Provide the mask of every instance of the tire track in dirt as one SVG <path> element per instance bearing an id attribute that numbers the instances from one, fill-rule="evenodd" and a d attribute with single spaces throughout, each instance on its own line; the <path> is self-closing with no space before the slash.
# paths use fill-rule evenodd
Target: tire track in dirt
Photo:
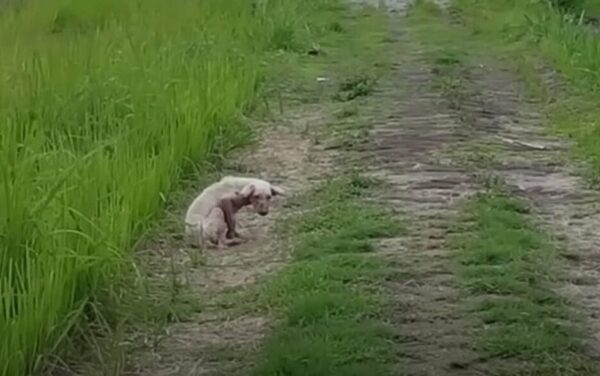
<path id="1" fill-rule="evenodd" d="M 189 252 L 181 237 L 181 224 L 185 207 L 202 188 L 196 186 L 169 215 L 170 231 L 163 232 L 146 246 L 141 253 L 142 260 L 152 271 L 151 279 L 167 280 L 174 277 L 183 288 L 187 299 L 194 299 L 200 302 L 201 309 L 179 321 L 168 324 L 163 334 L 150 339 L 146 338 L 137 350 L 132 352 L 125 375 L 155 376 L 246 375 L 253 366 L 253 355 L 269 328 L 270 318 L 256 314 L 239 314 L 239 306 L 232 309 L 221 301 L 226 293 L 241 291 L 266 276 L 279 270 L 287 261 L 287 246 L 274 240 L 273 227 L 278 218 L 289 215 L 289 210 L 283 204 L 285 199 L 275 200 L 272 214 L 266 218 L 255 215 L 249 210 L 241 211 L 239 220 L 241 231 L 255 238 L 248 243 L 225 250 L 203 250 L 201 265 L 192 265 Z M 306 106 L 285 115 L 285 119 L 278 119 L 279 125 L 265 130 L 258 147 L 231 158 L 247 173 L 241 175 L 255 175 L 285 186 L 290 197 L 302 193 L 323 170 L 328 168 L 328 156 L 314 150 L 306 134 L 307 126 L 320 126 L 328 121 L 325 112 L 316 107 Z"/>
<path id="2" fill-rule="evenodd" d="M 541 105 L 526 96 L 524 87 L 508 69 L 504 69 L 496 62 L 482 61 L 478 64 L 473 64 L 466 79 L 471 88 L 477 95 L 477 99 L 468 104 L 467 111 L 475 115 L 475 128 L 487 130 L 480 135 L 481 141 L 497 146 L 499 151 L 491 168 L 515 193 L 533 204 L 538 221 L 546 231 L 561 248 L 564 275 L 552 288 L 572 303 L 584 317 L 584 324 L 589 334 L 586 348 L 591 356 L 597 359 L 600 354 L 600 292 L 597 287 L 600 282 L 600 210 L 600 194 L 591 188 L 584 178 L 584 169 L 569 163 L 566 153 L 572 146 L 563 140 L 548 135 Z"/>
<path id="3" fill-rule="evenodd" d="M 475 326 L 466 310 L 465 299 L 457 285 L 451 266 L 451 251 L 447 243 L 453 219 L 461 208 L 458 204 L 461 199 L 475 192 L 473 180 L 466 168 L 450 164 L 438 157 L 440 151 L 449 144 L 459 147 L 470 140 L 471 136 L 457 120 L 458 116 L 449 107 L 442 95 L 432 87 L 433 75 L 424 55 L 424 47 L 406 35 L 401 18 L 393 18 L 395 35 L 398 40 L 395 49 L 396 62 L 390 75 L 382 80 L 370 99 L 358 121 L 371 123 L 373 127 L 371 134 L 372 142 L 353 152 L 355 160 L 366 161 L 371 175 L 386 182 L 385 192 L 375 199 L 384 205 L 393 209 L 409 221 L 407 235 L 379 242 L 379 255 L 386 258 L 396 269 L 396 277 L 387 282 L 387 291 L 392 300 L 391 321 L 396 330 L 398 351 L 397 373 L 403 375 L 477 375 L 481 373 L 473 367 L 467 368 L 469 364 L 476 363 L 479 356 L 472 348 L 473 331 Z"/>
<path id="4" fill-rule="evenodd" d="M 451 252 L 447 242 L 452 220 L 457 214 L 460 199 L 472 193 L 474 188 L 467 170 L 459 166 L 452 166 L 437 158 L 437 152 L 447 144 L 458 146 L 469 139 L 439 94 L 432 91 L 430 69 L 423 59 L 417 58 L 413 61 L 404 61 L 398 72 L 401 82 L 388 88 L 382 88 L 383 102 L 393 103 L 393 111 L 386 116 L 385 123 L 376 125 L 373 133 L 375 140 L 375 157 L 379 167 L 378 175 L 390 182 L 390 190 L 380 198 L 391 205 L 410 221 L 409 235 L 381 243 L 381 252 L 396 264 L 401 277 L 392 282 L 389 289 L 396 304 L 393 320 L 401 343 L 399 369 L 405 375 L 443 375 L 466 374 L 463 365 L 476 361 L 477 355 L 471 348 L 473 324 L 465 311 L 465 300 L 456 284 L 451 265 Z"/>

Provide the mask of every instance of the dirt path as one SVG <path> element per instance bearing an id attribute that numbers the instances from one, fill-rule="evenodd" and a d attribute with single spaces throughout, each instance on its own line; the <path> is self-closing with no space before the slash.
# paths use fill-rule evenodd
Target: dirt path
<path id="1" fill-rule="evenodd" d="M 166 326 L 165 331 L 149 341 L 131 356 L 126 374 L 150 376 L 199 375 L 243 375 L 248 373 L 253 361 L 252 356 L 268 329 L 270 317 L 249 313 L 241 313 L 230 309 L 237 304 L 228 304 L 225 298 L 228 293 L 242 291 L 266 276 L 277 271 L 287 260 L 287 247 L 274 241 L 273 226 L 277 219 L 287 215 L 289 211 L 283 205 L 285 198 L 274 203 L 272 215 L 266 218 L 256 216 L 250 211 L 241 212 L 239 219 L 241 230 L 255 237 L 251 242 L 227 251 L 205 250 L 195 266 L 192 261 L 191 250 L 182 242 L 177 222 L 181 220 L 185 206 L 177 204 L 170 216 L 174 231 L 161 234 L 150 243 L 141 254 L 146 264 L 151 266 L 154 279 L 175 278 L 184 292 L 187 301 L 195 301 L 200 304 L 198 309 L 184 318 Z M 278 125 L 266 129 L 258 146 L 232 158 L 244 173 L 235 173 L 262 177 L 285 187 L 289 196 L 297 195 L 309 187 L 311 179 L 315 179 L 327 165 L 327 155 L 321 153 L 317 159 L 306 133 L 307 126 L 318 126 L 327 121 L 326 114 L 317 107 L 306 106 L 287 113 L 284 119 L 277 119 Z M 197 193 L 198 188 L 190 190 L 183 202 L 190 202 Z"/>
<path id="2" fill-rule="evenodd" d="M 453 165 L 439 158 L 439 152 L 449 145 L 459 148 L 471 138 L 440 92 L 432 89 L 433 73 L 423 54 L 423 46 L 411 39 L 399 23 L 396 34 L 398 38 L 397 61 L 393 72 L 373 96 L 365 120 L 374 123 L 372 134 L 373 142 L 361 152 L 363 160 L 369 155 L 372 174 L 389 182 L 389 187 L 379 200 L 387 206 L 391 206 L 410 222 L 408 236 L 391 239 L 381 243 L 379 252 L 397 266 L 399 277 L 389 283 L 388 290 L 395 301 L 392 319 L 397 332 L 401 356 L 398 362 L 398 372 L 404 375 L 454 375 L 479 374 L 463 369 L 478 358 L 471 346 L 473 325 L 465 309 L 465 303 L 452 272 L 447 237 L 452 219 L 460 208 L 457 204 L 460 199 L 473 192 L 472 178 L 465 167 Z"/>
<path id="3" fill-rule="evenodd" d="M 378 253 L 396 267 L 395 277 L 385 283 L 392 300 L 391 318 L 399 349 L 398 374 L 411 376 L 464 375 L 507 375 L 521 367 L 502 360 L 485 359 L 475 349 L 474 342 L 482 328 L 476 317 L 468 309 L 472 303 L 459 286 L 448 241 L 464 199 L 484 189 L 491 175 L 499 177 L 517 194 L 533 203 L 540 222 L 564 245 L 566 280 L 552 287 L 563 296 L 577 303 L 591 329 L 588 347 L 595 355 L 600 339 L 600 301 L 596 287 L 600 281 L 600 233 L 600 213 L 595 205 L 600 195 L 587 188 L 580 172 L 565 164 L 564 153 L 568 145 L 545 134 L 539 105 L 526 99 L 524 88 L 503 63 L 483 57 L 468 62 L 459 72 L 464 96 L 434 85 L 438 68 L 432 64 L 426 47 L 411 36 L 402 19 L 411 1 L 373 1 L 391 11 L 395 38 L 393 70 L 379 85 L 353 121 L 372 125 L 369 142 L 342 155 L 346 163 L 361 163 L 371 174 L 388 182 L 385 193 L 375 199 L 398 212 L 410 225 L 406 235 L 380 242 Z M 286 246 L 272 242 L 274 219 L 292 212 L 280 202 L 274 208 L 275 216 L 265 219 L 246 215 L 241 220 L 251 231 L 258 231 L 258 239 L 232 252 L 210 252 L 204 255 L 202 265 L 192 265 L 175 231 L 155 240 L 147 251 L 156 276 L 163 279 L 174 267 L 179 283 L 186 285 L 191 297 L 207 303 L 183 321 L 168 325 L 165 335 L 134 357 L 126 374 L 155 376 L 178 375 L 247 375 L 253 364 L 252 356 L 269 328 L 269 317 L 250 313 L 239 314 L 223 306 L 222 297 L 232 289 L 240 291 L 286 263 Z M 239 157 L 241 165 L 287 187 L 293 195 L 308 189 L 331 165 L 331 156 L 315 147 L 306 131 L 307 122 L 318 128 L 329 121 L 327 113 L 317 106 L 303 108 L 286 117 L 285 124 L 267 131 L 257 149 Z M 465 159 L 464 152 L 474 145 L 486 146 L 485 165 Z"/>
<path id="4" fill-rule="evenodd" d="M 539 105 L 526 98 L 524 89 L 507 70 L 490 64 L 471 68 L 468 82 L 478 94 L 478 99 L 469 105 L 468 111 L 481 114 L 476 119 L 478 128 L 489 129 L 482 136 L 482 141 L 497 146 L 499 151 L 491 168 L 519 195 L 533 203 L 539 222 L 563 250 L 565 278 L 554 287 L 562 296 L 575 303 L 584 315 L 590 333 L 588 349 L 594 356 L 598 356 L 600 341 L 600 293 L 597 288 L 600 281 L 600 235 L 597 230 L 600 225 L 600 214 L 598 206 L 600 195 L 590 187 L 583 177 L 584 171 L 569 163 L 566 153 L 570 146 L 567 142 L 547 135 L 543 125 L 544 118 L 539 109 Z"/>

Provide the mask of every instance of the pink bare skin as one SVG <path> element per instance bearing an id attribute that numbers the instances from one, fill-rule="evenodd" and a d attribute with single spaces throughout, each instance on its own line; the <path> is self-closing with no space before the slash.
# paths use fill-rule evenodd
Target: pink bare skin
<path id="1" fill-rule="evenodd" d="M 226 239 L 230 241 L 242 240 L 243 238 L 236 230 L 236 213 L 244 207 L 251 205 L 251 199 L 236 192 L 236 193 L 224 195 L 219 201 L 218 206 L 223 212 L 224 216 L 224 220 L 227 226 Z"/>
<path id="2" fill-rule="evenodd" d="M 253 184 L 249 184 L 239 192 L 229 193 L 223 195 L 218 201 L 215 206 L 208 215 L 205 230 L 207 240 L 210 245 L 218 248 L 220 244 L 228 246 L 238 245 L 247 240 L 238 233 L 236 229 L 236 215 L 239 210 L 246 206 L 252 206 L 257 214 L 265 217 L 269 212 L 270 203 L 272 196 L 283 194 L 283 190 L 279 189 L 266 192 L 258 191 Z"/>
<path id="3" fill-rule="evenodd" d="M 227 246 L 233 246 L 243 243 L 246 239 L 239 234 L 236 229 L 236 214 L 242 208 L 251 204 L 250 199 L 236 192 L 223 195 L 208 215 L 205 230 L 208 245 L 212 247 L 220 248 L 220 245 Z"/>

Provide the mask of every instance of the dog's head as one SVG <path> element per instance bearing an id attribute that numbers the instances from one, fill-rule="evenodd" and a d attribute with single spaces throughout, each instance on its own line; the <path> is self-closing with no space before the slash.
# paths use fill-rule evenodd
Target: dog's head
<path id="1" fill-rule="evenodd" d="M 256 213 L 262 216 L 266 216 L 269 212 L 271 199 L 275 196 L 282 195 L 285 193 L 283 189 L 265 182 L 265 183 L 258 181 L 245 185 L 239 194 L 248 200 Z"/>

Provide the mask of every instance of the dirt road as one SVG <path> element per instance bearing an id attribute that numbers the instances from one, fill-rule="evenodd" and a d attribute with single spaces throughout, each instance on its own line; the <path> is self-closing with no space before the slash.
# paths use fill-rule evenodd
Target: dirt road
<path id="1" fill-rule="evenodd" d="M 581 171 L 565 155 L 570 145 L 546 133 L 542 105 L 529 97 L 525 87 L 508 63 L 483 50 L 470 50 L 464 57 L 456 45 L 463 36 L 427 37 L 435 21 L 409 20 L 409 1 L 371 1 L 389 12 L 390 31 L 386 52 L 391 63 L 369 96 L 357 102 L 357 112 L 345 116 L 344 123 L 368 129 L 361 142 L 348 148 L 332 147 L 321 131 L 337 121 L 329 98 L 316 104 L 302 104 L 278 118 L 279 125 L 266 130 L 258 147 L 238 157 L 246 172 L 254 166 L 259 175 L 289 187 L 292 196 L 301 196 L 351 163 L 360 168 L 364 175 L 383 180 L 385 188 L 369 200 L 394 211 L 407 225 L 407 232 L 377 242 L 374 254 L 395 270 L 378 284 L 389 305 L 380 319 L 392 327 L 394 353 L 391 374 L 418 376 L 453 375 L 593 374 L 600 337 L 600 304 L 597 288 L 599 281 L 600 216 L 593 203 L 598 202 L 598 193 L 588 188 Z M 278 237 L 274 220 L 296 215 L 299 209 L 285 200 L 276 205 L 274 217 L 265 221 L 248 215 L 241 221 L 258 234 L 257 239 L 233 252 L 207 252 L 198 265 L 192 265 L 181 241 L 173 234 L 165 234 L 150 244 L 147 262 L 178 269 L 176 278 L 188 286 L 191 299 L 204 304 L 182 322 L 169 324 L 164 336 L 149 349 L 134 353 L 127 374 L 146 375 L 251 375 L 278 314 L 249 308 L 235 299 L 239 293 L 276 274 L 290 261 L 290 247 L 285 237 Z M 486 272 L 476 280 L 465 268 L 455 238 L 477 238 L 483 230 L 475 225 L 481 218 L 465 215 L 469 200 L 498 189 L 525 204 L 528 210 L 510 212 L 516 218 L 524 215 L 544 236 L 543 245 L 518 244 L 523 247 L 560 249 L 555 260 L 524 257 L 519 263 L 519 288 L 502 289 L 512 275 L 499 275 L 493 287 L 473 288 L 505 264 L 491 257 L 481 266 Z M 438 2 L 439 13 L 433 12 L 450 31 L 455 21 L 445 2 Z M 553 336 L 567 326 L 583 327 L 584 335 Z M 544 274 L 542 265 L 559 260 L 557 270 Z M 488 319 L 494 308 L 505 313 L 502 319 Z M 541 364 L 551 359 L 557 362 L 550 370 Z M 154 273 L 163 278 L 169 272 L 158 267 Z M 532 320 L 522 317 L 531 311 L 539 315 Z M 289 369 L 278 374 L 299 374 Z M 550 73 L 542 78 L 555 80 Z M 484 218 L 487 209 L 477 212 Z M 519 304 L 528 306 L 519 312 Z M 530 230 L 518 228 L 519 234 Z"/>

